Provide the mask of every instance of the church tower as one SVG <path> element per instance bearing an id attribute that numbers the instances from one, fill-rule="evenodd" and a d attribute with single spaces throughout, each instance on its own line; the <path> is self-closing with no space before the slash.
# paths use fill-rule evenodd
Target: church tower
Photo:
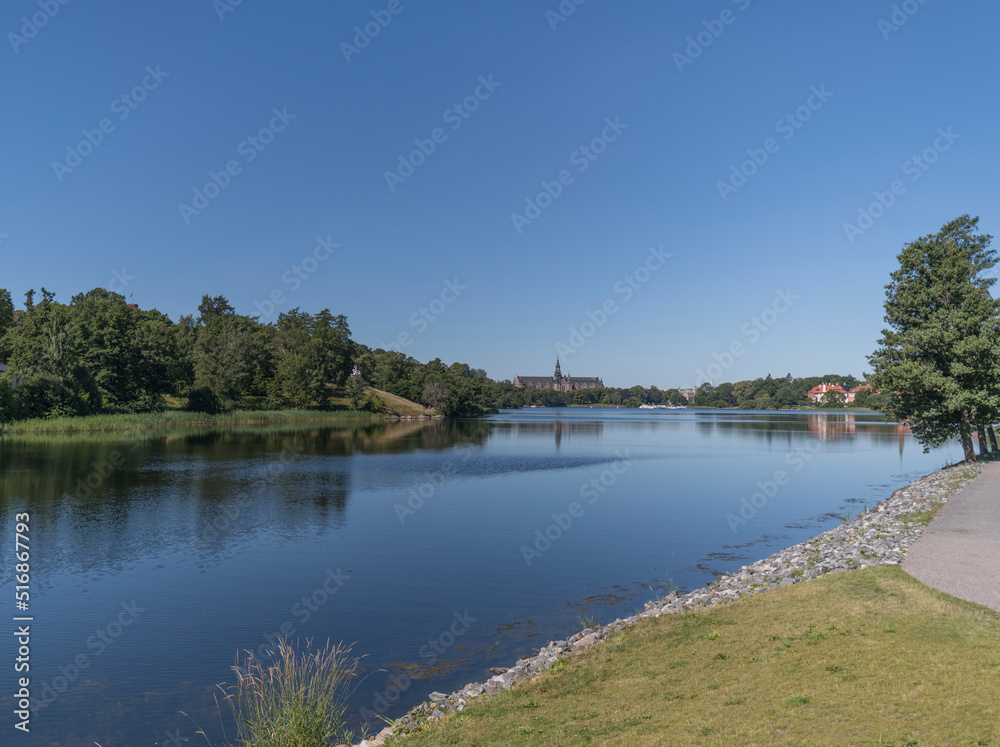
<path id="1" fill-rule="evenodd" d="M 554 378 L 557 383 L 563 378 L 562 376 L 560 362 L 557 357 L 557 362 L 555 367 Z"/>

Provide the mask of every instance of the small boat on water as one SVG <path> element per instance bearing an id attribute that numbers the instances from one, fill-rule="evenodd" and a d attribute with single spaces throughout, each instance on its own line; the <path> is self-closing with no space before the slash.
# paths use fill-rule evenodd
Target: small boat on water
<path id="1" fill-rule="evenodd" d="M 659 409 L 676 410 L 683 410 L 688 408 L 686 406 L 678 405 L 658 405 L 644 404 L 640 405 L 639 409 L 650 409 L 655 410 Z"/>

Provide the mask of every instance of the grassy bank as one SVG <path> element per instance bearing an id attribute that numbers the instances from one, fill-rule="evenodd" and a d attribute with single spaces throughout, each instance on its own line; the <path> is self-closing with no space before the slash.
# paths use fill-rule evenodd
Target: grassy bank
<path id="1" fill-rule="evenodd" d="M 1000 745 L 1000 614 L 928 589 L 897 567 L 889 566 L 837 574 L 755 596 L 712 610 L 648 620 L 523 685 L 389 744 L 413 747 L 448 745 L 569 745 L 592 744 L 653 745 Z"/>
<path id="2" fill-rule="evenodd" d="M 382 390 L 372 390 L 386 405 L 386 413 L 378 414 L 350 409 L 346 397 L 332 397 L 330 410 L 241 410 L 212 414 L 187 411 L 185 399 L 165 397 L 166 411 L 150 413 L 110 413 L 85 416 L 27 419 L 0 424 L 0 435 L 39 433 L 64 433 L 153 429 L 252 424 L 269 424 L 291 422 L 335 422 L 339 421 L 368 422 L 381 421 L 392 415 L 407 416 L 430 415 L 431 411 L 420 405 Z"/>
<path id="3" fill-rule="evenodd" d="M 384 420 L 385 416 L 364 412 L 342 410 L 332 411 L 290 410 L 249 410 L 215 414 L 199 413 L 179 410 L 154 413 L 124 414 L 111 414 L 45 419 L 32 419 L 10 422 L 0 426 L 0 435 L 27 433 L 63 433 L 105 431 L 119 431 L 213 425 L 262 424 L 299 421 L 356 421 L 361 422 Z"/>

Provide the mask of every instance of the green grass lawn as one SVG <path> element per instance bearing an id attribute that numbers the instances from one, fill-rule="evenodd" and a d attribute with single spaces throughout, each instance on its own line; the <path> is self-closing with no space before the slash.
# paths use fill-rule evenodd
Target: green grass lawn
<path id="1" fill-rule="evenodd" d="M 535 680 L 390 743 L 410 747 L 429 745 L 737 745 L 926 745 L 1000 745 L 1000 614 L 928 589 L 897 567 L 888 566 L 837 574 L 758 595 L 716 609 L 653 619 L 611 636 L 607 642 L 555 666 Z"/>

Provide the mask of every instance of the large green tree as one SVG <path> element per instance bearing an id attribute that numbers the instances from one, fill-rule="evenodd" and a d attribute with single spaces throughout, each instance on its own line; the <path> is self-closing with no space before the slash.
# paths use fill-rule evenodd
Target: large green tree
<path id="1" fill-rule="evenodd" d="M 975 461 L 971 431 L 976 424 L 994 422 L 1000 398 L 997 357 L 1000 350 L 997 321 L 1000 304 L 989 292 L 995 280 L 983 274 L 998 263 L 994 249 L 988 249 L 992 236 L 977 233 L 978 219 L 964 215 L 944 225 L 940 231 L 906 244 L 898 257 L 900 264 L 886 288 L 885 317 L 888 326 L 879 342 L 879 348 L 868 358 L 874 368 L 871 385 L 889 396 L 872 403 L 891 418 L 911 421 L 914 433 L 927 450 L 957 436 L 961 439 L 966 462 Z"/>
<path id="2" fill-rule="evenodd" d="M 7 329 L 13 325 L 14 321 L 14 308 L 10 292 L 6 289 L 0 288 L 0 338 L 2 338 Z M 4 362 L 3 358 L 0 358 L 0 363 Z M 1 356 L 3 351 L 0 351 Z"/>
<path id="3" fill-rule="evenodd" d="M 90 370 L 83 363 L 80 337 L 76 332 L 76 314 L 74 308 L 54 301 L 54 294 L 42 287 L 42 301 L 36 304 L 33 290 L 26 293 L 25 310 L 15 316 L 13 324 L 6 330 L 1 345 L 9 367 L 7 378 L 14 387 L 17 416 L 22 417 L 52 417 L 89 414 L 102 408 L 102 396 Z"/>

